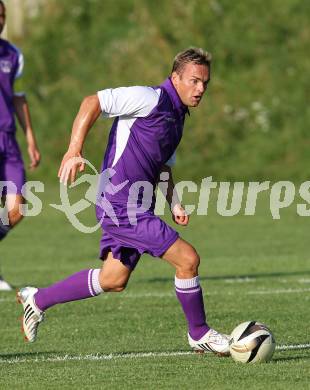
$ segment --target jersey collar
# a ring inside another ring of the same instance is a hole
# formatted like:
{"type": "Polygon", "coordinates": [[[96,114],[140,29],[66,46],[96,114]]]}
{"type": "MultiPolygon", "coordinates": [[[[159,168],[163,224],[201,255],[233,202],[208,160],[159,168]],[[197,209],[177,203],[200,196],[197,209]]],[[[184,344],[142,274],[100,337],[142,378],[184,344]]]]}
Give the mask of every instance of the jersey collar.
{"type": "Polygon", "coordinates": [[[189,111],[187,106],[183,104],[172,82],[170,77],[168,77],[161,85],[168,93],[173,104],[174,108],[183,114],[189,114],[189,111]]]}

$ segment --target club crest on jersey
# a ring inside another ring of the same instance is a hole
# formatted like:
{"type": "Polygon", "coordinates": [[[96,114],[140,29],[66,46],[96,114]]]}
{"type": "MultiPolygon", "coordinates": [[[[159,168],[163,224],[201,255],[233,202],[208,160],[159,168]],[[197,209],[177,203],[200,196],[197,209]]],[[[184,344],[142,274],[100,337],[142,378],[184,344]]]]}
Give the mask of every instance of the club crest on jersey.
{"type": "Polygon", "coordinates": [[[0,60],[0,70],[4,73],[10,73],[12,68],[12,63],[10,61],[6,60],[0,60]]]}
{"type": "Polygon", "coordinates": [[[167,117],[166,115],[165,120],[169,122],[174,122],[172,123],[176,122],[175,118],[169,117],[167,117]]]}

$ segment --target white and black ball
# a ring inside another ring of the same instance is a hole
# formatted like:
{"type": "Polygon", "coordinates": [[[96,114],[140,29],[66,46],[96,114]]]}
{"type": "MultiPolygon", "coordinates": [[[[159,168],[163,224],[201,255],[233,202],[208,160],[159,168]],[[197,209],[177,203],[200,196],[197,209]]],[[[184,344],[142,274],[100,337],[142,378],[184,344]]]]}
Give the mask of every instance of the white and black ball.
{"type": "Polygon", "coordinates": [[[256,321],[249,321],[241,324],[236,327],[231,334],[230,343],[230,352],[233,359],[238,362],[245,363],[261,363],[270,361],[274,352],[276,343],[273,335],[266,325],[256,321]]]}

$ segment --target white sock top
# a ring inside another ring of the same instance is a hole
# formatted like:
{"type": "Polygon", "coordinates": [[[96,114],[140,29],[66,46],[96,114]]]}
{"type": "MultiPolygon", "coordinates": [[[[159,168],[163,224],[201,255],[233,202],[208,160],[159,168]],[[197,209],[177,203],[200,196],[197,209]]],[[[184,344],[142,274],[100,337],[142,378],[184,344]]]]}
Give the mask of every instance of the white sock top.
{"type": "Polygon", "coordinates": [[[195,278],[185,279],[180,279],[175,276],[175,286],[178,288],[183,288],[181,289],[200,287],[199,276],[193,277],[195,278]]]}
{"type": "Polygon", "coordinates": [[[92,273],[92,279],[91,281],[93,289],[96,295],[98,295],[102,293],[103,292],[103,288],[102,290],[99,280],[100,269],[94,269],[92,273]]]}

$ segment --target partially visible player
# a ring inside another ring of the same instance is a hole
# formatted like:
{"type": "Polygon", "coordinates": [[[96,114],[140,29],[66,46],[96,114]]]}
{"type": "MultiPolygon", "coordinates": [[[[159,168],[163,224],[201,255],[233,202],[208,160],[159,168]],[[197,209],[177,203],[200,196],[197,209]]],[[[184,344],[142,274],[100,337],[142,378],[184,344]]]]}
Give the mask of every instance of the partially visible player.
{"type": "MultiPolygon", "coordinates": [[[[0,185],[0,197],[3,205],[5,205],[6,210],[0,214],[0,241],[4,239],[8,233],[22,218],[20,211],[20,206],[24,201],[21,191],[22,187],[25,182],[25,174],[24,165],[19,147],[15,137],[16,128],[14,114],[16,114],[20,124],[24,131],[28,146],[28,152],[30,159],[30,169],[37,167],[40,161],[40,155],[32,127],[28,105],[24,94],[14,92],[14,82],[22,75],[23,67],[23,56],[20,50],[7,41],[0,38],[0,185]],[[11,182],[7,186],[2,182],[11,182]]],[[[0,0],[0,36],[3,30],[5,22],[5,6],[2,0],[0,0]]],[[[7,291],[13,289],[0,275],[0,291],[7,291]]]]}
{"type": "Polygon", "coordinates": [[[203,296],[198,277],[199,256],[194,248],[179,236],[175,230],[154,214],[154,190],[162,173],[169,177],[169,187],[166,198],[173,212],[173,219],[177,224],[185,226],[190,220],[184,209],[172,195],[174,188],[171,167],[174,154],[182,136],[184,121],[189,108],[198,106],[207,88],[210,77],[210,55],[201,49],[191,48],[177,54],[170,77],[157,87],[135,87],[107,89],[84,99],[73,125],[70,145],[63,159],[59,172],[60,182],[74,181],[78,170],[84,170],[84,164],[80,162],[69,165],[72,160],[81,156],[83,144],[88,132],[101,113],[107,117],[115,117],[101,171],[114,170],[115,174],[110,178],[110,184],[99,187],[99,201],[97,205],[97,217],[101,222],[104,232],[100,243],[101,257],[104,261],[101,269],[83,270],[47,288],[26,287],[19,291],[18,297],[24,308],[23,328],[28,341],[35,341],[38,327],[47,309],[56,304],[92,297],[104,292],[121,292],[126,286],[131,274],[143,253],[148,253],[154,257],[159,257],[170,263],[176,269],[175,288],[177,297],[181,305],[188,323],[188,338],[190,346],[195,350],[211,352],[223,355],[229,354],[228,337],[209,327],[207,323],[204,309],[203,296]],[[139,191],[136,199],[131,194],[132,186],[144,181],[146,188],[151,186],[150,198],[153,202],[147,207],[139,191]],[[140,207],[133,224],[130,213],[138,203],[140,207]],[[108,214],[107,204],[113,208],[118,224],[108,214]]]}

